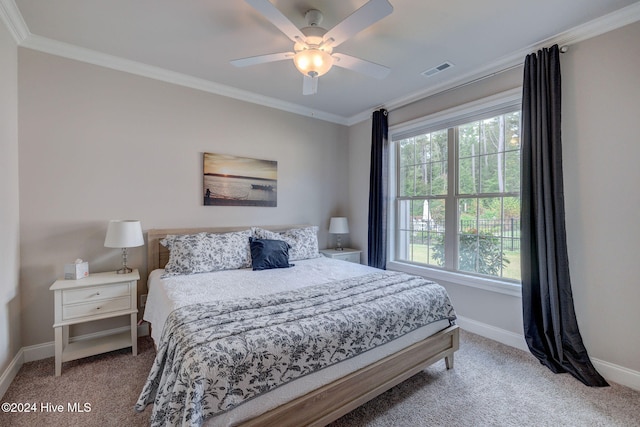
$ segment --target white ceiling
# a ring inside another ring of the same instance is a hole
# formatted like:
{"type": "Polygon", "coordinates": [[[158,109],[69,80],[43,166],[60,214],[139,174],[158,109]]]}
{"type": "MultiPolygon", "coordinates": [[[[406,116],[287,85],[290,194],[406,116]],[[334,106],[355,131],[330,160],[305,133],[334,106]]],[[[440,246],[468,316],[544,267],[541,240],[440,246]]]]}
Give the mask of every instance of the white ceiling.
{"type": "MultiPolygon", "coordinates": [[[[19,45],[193,87],[339,123],[350,124],[366,118],[378,106],[392,107],[520,63],[526,54],[554,42],[568,44],[640,19],[640,0],[439,0],[390,0],[395,12],[338,46],[337,51],[390,67],[392,72],[382,81],[336,66],[319,79],[318,94],[302,96],[302,76],[289,60],[237,69],[228,62],[232,59],[293,50],[291,41],[243,0],[0,0],[0,14],[18,41],[19,45]],[[449,60],[455,67],[429,78],[423,77],[422,72],[449,60]]],[[[367,0],[271,0],[274,5],[298,27],[305,27],[304,12],[313,8],[324,12],[323,27],[329,29],[364,4],[367,0]]]]}

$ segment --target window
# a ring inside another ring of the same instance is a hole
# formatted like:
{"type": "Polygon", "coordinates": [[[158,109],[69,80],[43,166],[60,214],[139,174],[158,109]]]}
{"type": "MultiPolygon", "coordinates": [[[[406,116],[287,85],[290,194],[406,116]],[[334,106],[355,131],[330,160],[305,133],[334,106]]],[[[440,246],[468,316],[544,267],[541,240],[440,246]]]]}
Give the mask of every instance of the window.
{"type": "Polygon", "coordinates": [[[394,191],[390,208],[393,233],[392,260],[413,265],[508,281],[520,281],[520,98],[512,96],[504,100],[477,104],[437,118],[425,118],[410,126],[392,130],[392,186],[394,191]]]}

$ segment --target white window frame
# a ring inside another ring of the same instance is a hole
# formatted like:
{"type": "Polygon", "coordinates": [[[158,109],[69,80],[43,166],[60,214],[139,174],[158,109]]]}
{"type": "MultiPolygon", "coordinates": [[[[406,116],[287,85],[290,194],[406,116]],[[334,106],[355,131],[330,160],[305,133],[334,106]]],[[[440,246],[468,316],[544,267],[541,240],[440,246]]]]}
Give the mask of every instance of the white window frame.
{"type": "MultiPolygon", "coordinates": [[[[437,281],[442,281],[487,290],[517,297],[521,297],[521,287],[519,283],[499,278],[481,277],[448,270],[405,262],[395,259],[397,246],[396,224],[397,218],[396,200],[398,187],[397,182],[397,174],[398,162],[396,146],[392,143],[389,155],[389,198],[387,203],[388,211],[388,230],[390,230],[388,242],[388,254],[387,269],[401,271],[430,278],[437,281]]],[[[472,120],[476,117],[502,111],[506,108],[513,107],[520,108],[521,104],[522,88],[517,88],[430,115],[389,127],[389,142],[402,138],[397,135],[409,134],[424,130],[425,132],[439,130],[463,124],[472,120]]],[[[453,158],[453,153],[449,153],[450,166],[453,158]]],[[[453,169],[448,169],[451,174],[453,169]]]]}

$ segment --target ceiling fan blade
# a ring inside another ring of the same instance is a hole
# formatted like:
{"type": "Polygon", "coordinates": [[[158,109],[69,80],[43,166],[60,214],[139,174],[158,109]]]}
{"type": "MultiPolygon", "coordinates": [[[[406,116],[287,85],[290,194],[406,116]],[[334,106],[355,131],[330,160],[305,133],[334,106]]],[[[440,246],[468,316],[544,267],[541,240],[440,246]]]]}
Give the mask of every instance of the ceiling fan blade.
{"type": "Polygon", "coordinates": [[[283,52],[281,53],[269,54],[237,59],[229,62],[236,67],[242,67],[260,64],[279,61],[283,60],[287,60],[293,58],[294,54],[293,52],[283,52]]]}
{"type": "Polygon", "coordinates": [[[268,0],[244,0],[250,5],[259,12],[290,39],[294,42],[302,42],[306,39],[303,33],[284,15],[268,0]]]}
{"type": "Polygon", "coordinates": [[[333,47],[337,46],[356,34],[392,13],[393,7],[388,0],[370,0],[326,33],[322,39],[333,47]]]}
{"type": "Polygon", "coordinates": [[[312,95],[317,93],[318,85],[318,77],[311,77],[307,75],[303,76],[303,95],[312,95]]]}
{"type": "Polygon", "coordinates": [[[381,80],[386,77],[391,70],[390,68],[371,62],[360,59],[352,56],[339,53],[335,53],[331,56],[335,59],[333,65],[343,68],[349,69],[381,80]]]}

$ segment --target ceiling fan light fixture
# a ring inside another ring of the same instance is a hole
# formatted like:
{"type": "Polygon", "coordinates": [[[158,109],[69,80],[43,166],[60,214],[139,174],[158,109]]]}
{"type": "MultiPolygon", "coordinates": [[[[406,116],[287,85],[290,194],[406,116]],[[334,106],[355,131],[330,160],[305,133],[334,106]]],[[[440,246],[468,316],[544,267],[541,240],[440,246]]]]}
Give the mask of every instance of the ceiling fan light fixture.
{"type": "Polygon", "coordinates": [[[362,73],[380,79],[385,77],[391,70],[387,67],[344,54],[333,53],[333,49],[337,47],[356,34],[379,21],[393,12],[393,7],[388,0],[369,0],[346,18],[328,30],[320,26],[323,19],[322,13],[315,9],[308,10],[305,15],[308,26],[300,29],[291,21],[269,0],[244,0],[273,24],[294,43],[294,52],[284,52],[244,58],[231,61],[234,66],[242,67],[252,65],[293,59],[294,65],[303,75],[303,95],[312,95],[317,93],[318,78],[328,72],[334,65],[362,73]]]}
{"type": "Polygon", "coordinates": [[[331,68],[333,64],[333,58],[329,53],[323,50],[314,48],[298,51],[294,57],[294,63],[297,69],[304,75],[312,77],[318,77],[327,73],[331,68]]]}

